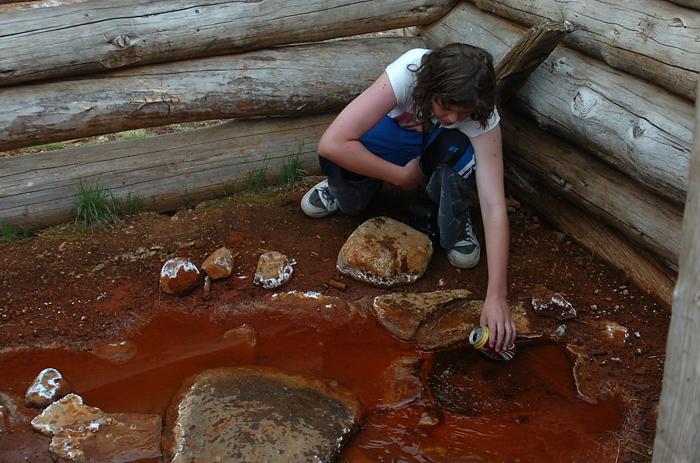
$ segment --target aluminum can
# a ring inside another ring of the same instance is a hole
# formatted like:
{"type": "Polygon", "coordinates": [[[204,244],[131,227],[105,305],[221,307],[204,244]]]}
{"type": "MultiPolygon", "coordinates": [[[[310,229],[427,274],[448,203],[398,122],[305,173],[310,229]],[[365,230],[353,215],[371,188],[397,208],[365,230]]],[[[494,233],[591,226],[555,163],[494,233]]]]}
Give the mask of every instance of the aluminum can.
{"type": "Polygon", "coordinates": [[[497,360],[511,360],[515,357],[516,350],[515,343],[500,352],[496,351],[489,346],[488,342],[490,331],[488,326],[480,326],[475,327],[471,332],[469,336],[469,341],[472,346],[487,357],[497,360]]]}

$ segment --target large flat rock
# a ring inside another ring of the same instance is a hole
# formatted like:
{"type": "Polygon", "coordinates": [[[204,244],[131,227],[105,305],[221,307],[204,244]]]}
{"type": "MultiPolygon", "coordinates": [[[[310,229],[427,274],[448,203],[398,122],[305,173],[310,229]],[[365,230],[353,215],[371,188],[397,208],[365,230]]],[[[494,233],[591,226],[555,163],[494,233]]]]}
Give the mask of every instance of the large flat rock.
{"type": "Polygon", "coordinates": [[[339,252],[336,266],[338,271],[360,281],[381,287],[388,287],[415,282],[426,270],[433,253],[432,243],[426,235],[402,223],[387,217],[375,217],[361,224],[350,236],[339,252]]]}
{"type": "Polygon", "coordinates": [[[164,450],[170,462],[213,462],[217,461],[236,462],[333,462],[343,446],[356,430],[362,417],[362,406],[354,395],[332,381],[286,374],[277,370],[265,368],[221,368],[204,371],[186,381],[167,412],[164,450]]]}
{"type": "MultiPolygon", "coordinates": [[[[422,350],[432,350],[447,347],[467,341],[471,330],[478,325],[484,300],[470,299],[470,292],[465,290],[442,290],[428,293],[393,293],[376,297],[372,305],[375,315],[382,326],[399,339],[416,343],[422,350]]],[[[511,304],[511,313],[520,337],[535,337],[539,335],[532,331],[528,315],[522,303],[511,304]]]]}

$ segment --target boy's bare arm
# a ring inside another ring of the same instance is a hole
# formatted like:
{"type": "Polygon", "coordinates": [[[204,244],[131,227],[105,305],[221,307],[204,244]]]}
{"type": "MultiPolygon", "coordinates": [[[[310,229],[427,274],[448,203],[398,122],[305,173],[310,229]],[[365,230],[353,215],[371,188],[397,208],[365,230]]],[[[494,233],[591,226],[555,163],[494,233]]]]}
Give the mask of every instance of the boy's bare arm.
{"type": "Polygon", "coordinates": [[[423,182],[423,176],[417,159],[411,161],[405,166],[396,165],[382,159],[368,151],[358,140],[368,131],[397,104],[395,96],[387,75],[383,73],[373,84],[344,108],[324,133],[319,143],[319,153],[343,168],[359,174],[382,180],[403,188],[415,188],[423,182]]]}
{"type": "Polygon", "coordinates": [[[503,176],[503,158],[500,125],[493,129],[471,140],[475,150],[476,160],[476,180],[485,232],[488,270],[488,284],[485,302],[481,317],[481,323],[487,325],[494,335],[489,344],[499,351],[510,345],[515,339],[516,331],[507,301],[508,284],[507,277],[509,246],[509,232],[503,176]]]}

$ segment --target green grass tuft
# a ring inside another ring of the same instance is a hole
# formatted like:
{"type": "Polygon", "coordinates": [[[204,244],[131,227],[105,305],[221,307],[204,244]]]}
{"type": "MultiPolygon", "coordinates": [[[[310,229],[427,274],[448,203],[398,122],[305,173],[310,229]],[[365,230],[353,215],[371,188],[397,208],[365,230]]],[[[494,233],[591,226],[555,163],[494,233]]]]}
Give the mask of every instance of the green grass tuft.
{"type": "Polygon", "coordinates": [[[244,181],[244,185],[243,190],[246,192],[256,192],[261,190],[267,186],[267,178],[268,164],[267,157],[265,157],[263,167],[261,168],[247,173],[244,181]]]}
{"type": "Polygon", "coordinates": [[[116,133],[115,136],[117,140],[127,140],[142,139],[148,137],[153,133],[148,129],[135,129],[116,133]]]}
{"type": "Polygon", "coordinates": [[[280,180],[280,185],[285,189],[289,189],[297,185],[301,179],[305,176],[305,172],[302,168],[300,154],[299,152],[291,155],[286,159],[281,171],[280,180]]]}
{"type": "Polygon", "coordinates": [[[129,193],[126,198],[116,198],[113,193],[99,185],[97,182],[86,182],[80,181],[78,195],[76,201],[76,222],[81,222],[91,227],[100,226],[108,226],[116,222],[122,217],[135,214],[142,210],[142,199],[129,193]]]}
{"type": "Polygon", "coordinates": [[[0,241],[7,242],[15,241],[24,239],[29,238],[30,234],[28,231],[22,228],[16,228],[10,224],[5,222],[0,222],[0,241]]]}

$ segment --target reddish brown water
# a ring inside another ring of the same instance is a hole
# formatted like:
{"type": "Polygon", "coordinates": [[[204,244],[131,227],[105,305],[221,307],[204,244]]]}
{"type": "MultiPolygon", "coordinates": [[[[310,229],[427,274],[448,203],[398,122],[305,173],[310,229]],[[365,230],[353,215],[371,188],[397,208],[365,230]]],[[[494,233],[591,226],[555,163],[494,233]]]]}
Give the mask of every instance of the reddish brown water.
{"type": "MultiPolygon", "coordinates": [[[[620,405],[613,401],[591,405],[576,397],[569,359],[562,347],[553,345],[522,347],[514,361],[506,363],[489,361],[470,349],[455,350],[424,356],[428,362],[425,381],[431,385],[434,397],[401,409],[381,409],[385,392],[384,371],[398,357],[416,353],[414,347],[392,338],[370,318],[355,317],[338,321],[331,317],[303,316],[304,308],[297,314],[263,314],[240,316],[217,325],[206,319],[178,314],[161,314],[139,335],[132,340],[138,350],[136,356],[124,364],[112,364],[89,353],[69,353],[60,349],[3,356],[0,368],[0,390],[22,395],[39,371],[47,367],[58,368],[88,404],[110,412],[163,413],[173,395],[185,378],[204,369],[223,366],[254,365],[274,366],[287,371],[335,379],[358,396],[369,413],[364,428],[344,453],[345,461],[396,461],[443,462],[502,461],[524,462],[537,461],[614,461],[600,444],[608,441],[609,433],[620,429],[622,413],[620,405]],[[222,340],[225,332],[244,323],[254,328],[257,341],[254,347],[233,339],[222,340]],[[417,426],[421,414],[425,409],[436,411],[442,420],[438,426],[417,426]]],[[[26,456],[44,454],[29,461],[49,461],[46,449],[36,449],[26,430],[0,434],[0,461],[23,461],[26,456]]]]}

